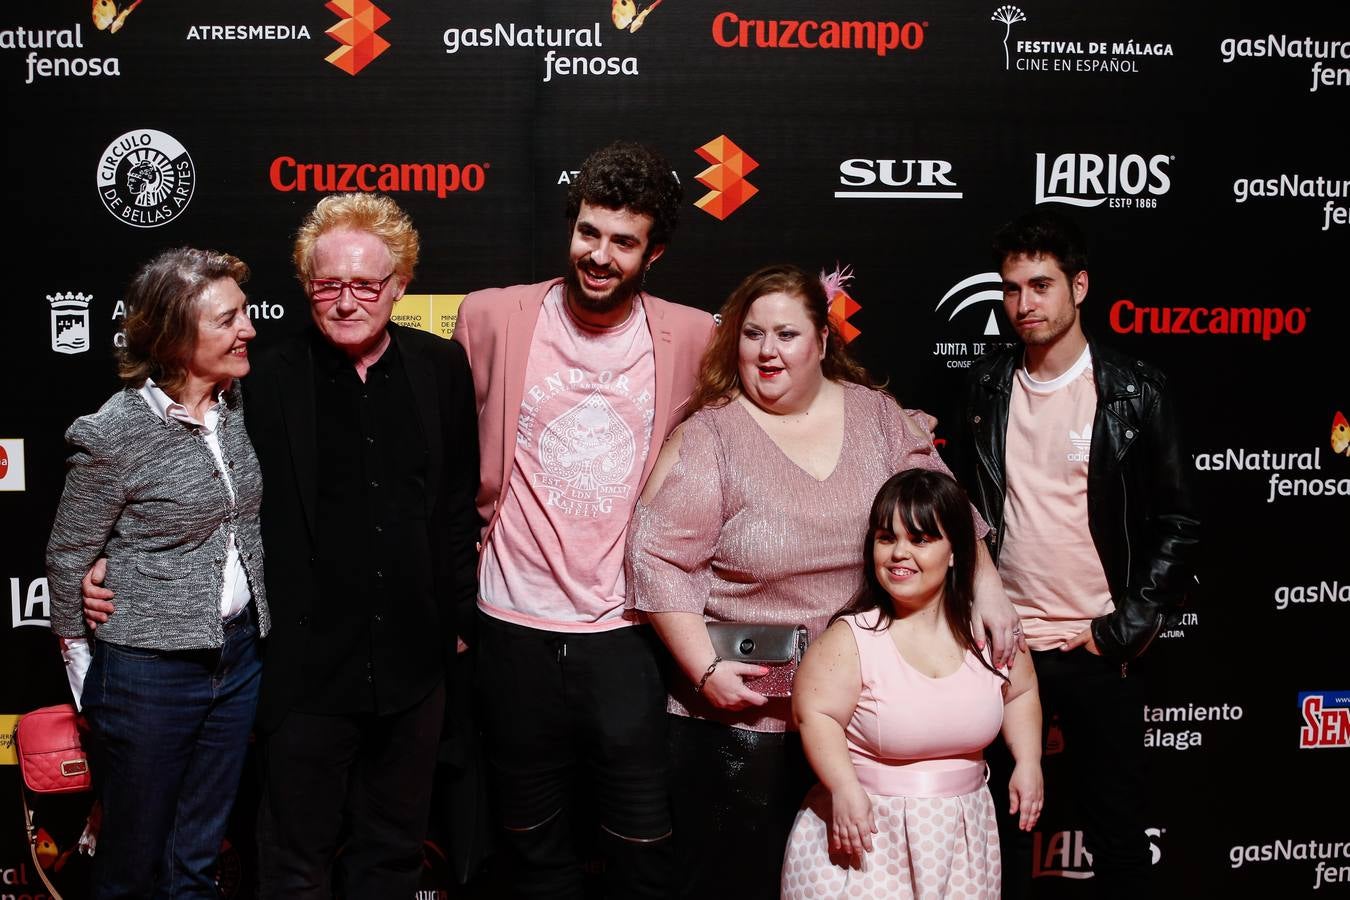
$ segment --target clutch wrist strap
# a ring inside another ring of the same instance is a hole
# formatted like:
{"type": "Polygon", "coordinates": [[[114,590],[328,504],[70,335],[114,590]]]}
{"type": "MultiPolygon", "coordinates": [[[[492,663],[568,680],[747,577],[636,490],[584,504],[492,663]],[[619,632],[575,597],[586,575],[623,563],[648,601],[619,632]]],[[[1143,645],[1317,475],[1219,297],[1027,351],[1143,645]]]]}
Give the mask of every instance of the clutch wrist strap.
{"type": "Polygon", "coordinates": [[[694,689],[696,694],[701,694],[707,682],[723,659],[719,656],[715,656],[713,661],[710,664],[694,689]]]}

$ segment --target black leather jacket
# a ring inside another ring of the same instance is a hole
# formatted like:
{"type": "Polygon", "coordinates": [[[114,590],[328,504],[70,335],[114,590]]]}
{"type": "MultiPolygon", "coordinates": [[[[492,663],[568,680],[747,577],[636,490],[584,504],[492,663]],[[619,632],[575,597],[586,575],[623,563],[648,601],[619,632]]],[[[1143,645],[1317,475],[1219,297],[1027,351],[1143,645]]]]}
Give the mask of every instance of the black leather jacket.
{"type": "MultiPolygon", "coordinates": [[[[1105,657],[1124,663],[1142,654],[1159,632],[1168,614],[1176,610],[1193,581],[1192,564],[1200,526],[1186,481],[1190,461],[1182,451],[1176,412],[1165,391],[1165,375],[1150,366],[1089,341],[1098,400],[1092,431],[1088,478],[1088,511],[1091,534],[1112,594],[1116,611],[1092,621],[1093,641],[1105,657]]],[[[972,366],[963,424],[967,464],[964,483],[992,530],[987,538],[992,556],[997,562],[1003,533],[1005,439],[1014,371],[1023,357],[1020,346],[979,359],[972,366]]]]}

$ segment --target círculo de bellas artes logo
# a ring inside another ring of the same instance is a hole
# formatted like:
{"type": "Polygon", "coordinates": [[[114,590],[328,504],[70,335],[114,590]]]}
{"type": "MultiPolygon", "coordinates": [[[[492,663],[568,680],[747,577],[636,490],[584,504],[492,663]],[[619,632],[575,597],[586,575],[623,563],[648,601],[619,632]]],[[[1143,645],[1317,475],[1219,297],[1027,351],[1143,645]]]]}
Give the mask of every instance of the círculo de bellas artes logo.
{"type": "Polygon", "coordinates": [[[177,218],[185,211],[193,196],[196,180],[195,166],[185,147],[169,134],[153,129],[135,129],[113,139],[100,156],[97,169],[97,188],[105,208],[123,223],[138,228],[160,227],[177,218]]]}

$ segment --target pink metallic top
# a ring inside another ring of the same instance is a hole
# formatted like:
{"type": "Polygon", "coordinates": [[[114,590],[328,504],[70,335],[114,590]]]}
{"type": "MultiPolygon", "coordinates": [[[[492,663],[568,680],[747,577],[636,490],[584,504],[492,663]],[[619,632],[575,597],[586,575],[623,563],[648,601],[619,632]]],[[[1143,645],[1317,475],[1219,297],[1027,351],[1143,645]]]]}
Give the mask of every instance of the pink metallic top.
{"type": "MultiPolygon", "coordinates": [[[[889,394],[845,382],[844,438],[839,460],[832,474],[820,482],[787,458],[739,401],[697,412],[684,424],[679,459],[650,503],[637,503],[627,545],[627,606],[646,611],[703,613],[707,620],[806,625],[813,640],[860,586],[862,554],[869,510],[877,490],[893,473],[913,466],[947,472],[921,419],[903,410],[889,394]]],[[[668,710],[759,731],[784,731],[791,716],[787,697],[750,710],[730,712],[714,709],[681,678],[674,680],[668,710]]]]}

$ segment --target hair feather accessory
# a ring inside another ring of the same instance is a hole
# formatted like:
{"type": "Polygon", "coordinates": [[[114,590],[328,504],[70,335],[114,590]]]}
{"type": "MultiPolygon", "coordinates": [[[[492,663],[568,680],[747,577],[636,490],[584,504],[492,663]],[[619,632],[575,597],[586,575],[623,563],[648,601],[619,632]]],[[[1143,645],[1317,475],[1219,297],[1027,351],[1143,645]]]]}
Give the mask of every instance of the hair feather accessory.
{"type": "Polygon", "coordinates": [[[819,274],[820,281],[828,300],[832,302],[839,294],[844,293],[848,284],[853,278],[852,266],[840,266],[837,262],[834,271],[827,273],[823,268],[819,274]]]}

